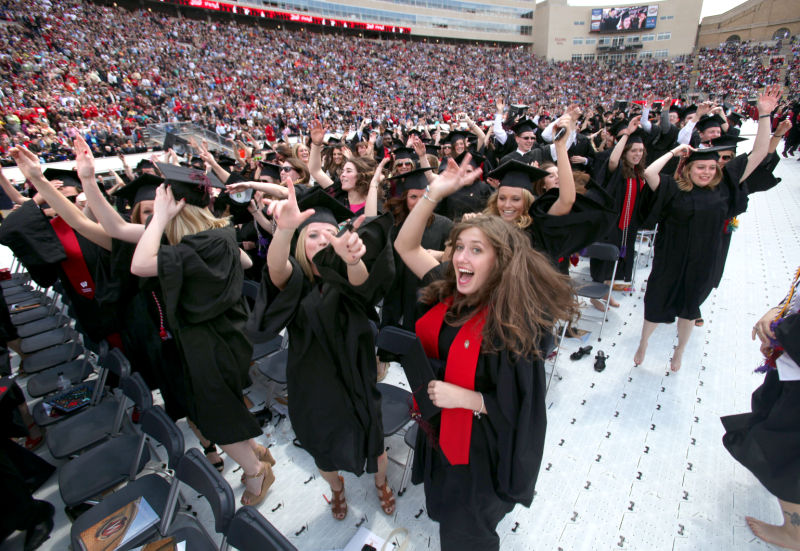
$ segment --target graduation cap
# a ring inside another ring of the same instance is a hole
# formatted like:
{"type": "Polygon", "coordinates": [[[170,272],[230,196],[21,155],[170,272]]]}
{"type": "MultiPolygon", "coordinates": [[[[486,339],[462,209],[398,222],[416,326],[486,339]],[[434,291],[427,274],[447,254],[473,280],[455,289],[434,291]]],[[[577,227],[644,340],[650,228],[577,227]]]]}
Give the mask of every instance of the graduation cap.
{"type": "Polygon", "coordinates": [[[138,203],[145,200],[154,200],[157,187],[165,181],[161,178],[147,173],[146,172],[125,186],[120,188],[112,194],[116,197],[121,197],[128,200],[129,204],[133,206],[138,203]]]}
{"type": "Polygon", "coordinates": [[[524,189],[533,194],[534,192],[532,183],[547,176],[548,172],[517,160],[510,160],[490,172],[488,176],[495,178],[500,180],[500,186],[513,187],[524,189]]]}
{"type": "Polygon", "coordinates": [[[135,170],[154,169],[155,169],[155,165],[154,164],[151,160],[147,159],[141,159],[137,165],[135,170]]]}
{"type": "Polygon", "coordinates": [[[726,121],[720,116],[716,114],[711,115],[705,115],[698,120],[695,127],[700,132],[705,131],[710,128],[717,127],[721,128],[721,127],[726,121]]]}
{"type": "Polygon", "coordinates": [[[306,193],[298,203],[298,207],[301,212],[308,209],[314,209],[314,214],[300,224],[297,229],[298,234],[305,227],[314,222],[331,224],[338,227],[339,223],[349,219],[353,216],[352,212],[340,202],[334,199],[320,187],[316,187],[306,193]]]}
{"type": "MultiPolygon", "coordinates": [[[[228,168],[236,165],[237,161],[225,153],[223,153],[218,156],[216,160],[218,165],[224,168],[228,168]]],[[[194,163],[194,156],[191,161],[194,163]]]]}
{"type": "Polygon", "coordinates": [[[427,154],[430,154],[438,157],[441,147],[432,143],[430,143],[425,145],[427,154]]]}
{"type": "Polygon", "coordinates": [[[397,181],[396,190],[397,195],[401,195],[405,191],[412,190],[422,190],[427,188],[428,184],[428,180],[426,174],[432,168],[428,167],[423,168],[418,168],[406,173],[390,177],[389,180],[397,181]]]}
{"type": "Polygon", "coordinates": [[[638,143],[644,143],[644,137],[645,133],[639,128],[638,128],[629,135],[627,141],[628,145],[638,143]]]}
{"type": "MultiPolygon", "coordinates": [[[[242,205],[248,205],[253,196],[253,189],[249,188],[241,192],[232,193],[224,192],[230,196],[231,200],[236,203],[242,205]]],[[[226,186],[240,182],[249,181],[242,173],[231,172],[225,183],[226,186]]]]}
{"type": "Polygon", "coordinates": [[[164,140],[163,145],[163,150],[173,149],[177,155],[185,155],[189,149],[189,142],[185,139],[171,132],[168,132],[164,140]]]}
{"type": "Polygon", "coordinates": [[[746,116],[742,114],[737,112],[731,111],[728,115],[729,121],[735,126],[741,126],[746,117],[746,116]]]}
{"type": "Polygon", "coordinates": [[[164,176],[166,184],[172,188],[173,195],[176,200],[185,199],[187,204],[202,207],[209,206],[211,196],[210,192],[212,187],[224,190],[224,186],[217,176],[212,173],[207,174],[202,171],[187,167],[178,166],[165,163],[157,163],[158,168],[164,176]]]}
{"type": "Polygon", "coordinates": [[[616,138],[620,132],[627,128],[629,123],[626,119],[621,119],[614,122],[609,128],[609,133],[616,138]]]}
{"type": "Polygon", "coordinates": [[[46,168],[43,173],[46,179],[51,180],[59,180],[63,183],[63,187],[72,187],[76,188],[80,191],[82,189],[77,172],[70,170],[51,168],[46,168]]]}
{"type": "Polygon", "coordinates": [[[526,112],[529,108],[529,106],[528,105],[520,104],[511,104],[509,107],[509,113],[512,114],[517,114],[526,112]]]}
{"type": "Polygon", "coordinates": [[[457,156],[454,160],[457,164],[461,164],[467,154],[471,154],[470,165],[474,168],[480,167],[484,160],[484,157],[476,153],[472,152],[464,151],[463,153],[457,156]]]}
{"type": "MultiPolygon", "coordinates": [[[[524,118],[516,122],[512,127],[512,129],[516,135],[520,135],[525,132],[535,132],[536,128],[536,124],[532,120],[524,118]]],[[[545,115],[540,116],[540,120],[544,119],[545,115]]]]}
{"type": "Polygon", "coordinates": [[[685,159],[687,164],[692,162],[699,161],[712,160],[717,161],[719,158],[719,152],[722,151],[730,150],[730,146],[719,146],[715,147],[710,147],[698,149],[690,153],[690,155],[685,159]]]}
{"type": "Polygon", "coordinates": [[[447,139],[449,143],[454,145],[458,140],[462,140],[467,142],[468,138],[471,133],[465,131],[459,130],[454,130],[448,134],[447,139]]]}
{"type": "Polygon", "coordinates": [[[269,176],[276,180],[280,181],[281,166],[277,164],[269,162],[261,161],[260,163],[262,176],[269,176]]]}
{"type": "Polygon", "coordinates": [[[627,110],[628,105],[628,101],[626,100],[617,100],[615,104],[615,110],[621,111],[624,112],[627,110]]]}
{"type": "Polygon", "coordinates": [[[691,114],[696,113],[697,109],[697,105],[696,104],[692,104],[684,108],[680,113],[680,118],[683,119],[687,117],[687,116],[691,114]]]}
{"type": "Polygon", "coordinates": [[[398,147],[393,151],[395,161],[406,159],[412,160],[413,161],[418,159],[418,155],[416,153],[414,149],[406,147],[398,147]]]}
{"type": "Polygon", "coordinates": [[[680,118],[683,110],[677,103],[674,103],[670,105],[669,110],[671,112],[677,113],[680,118]]]}
{"type": "Polygon", "coordinates": [[[736,136],[726,135],[721,136],[721,137],[711,140],[711,147],[721,150],[725,148],[729,150],[735,150],[738,143],[746,141],[746,138],[736,136]]]}

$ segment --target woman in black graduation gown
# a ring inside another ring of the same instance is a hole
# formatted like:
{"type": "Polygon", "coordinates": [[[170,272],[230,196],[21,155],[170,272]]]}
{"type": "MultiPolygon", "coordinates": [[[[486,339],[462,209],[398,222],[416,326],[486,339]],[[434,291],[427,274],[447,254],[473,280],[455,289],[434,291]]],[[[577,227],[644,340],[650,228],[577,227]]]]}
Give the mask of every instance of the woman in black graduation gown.
{"type": "Polygon", "coordinates": [[[385,293],[394,273],[391,245],[387,242],[391,219],[388,215],[376,218],[359,228],[362,216],[351,226],[337,226],[352,216],[352,212],[318,188],[308,193],[298,206],[293,185],[289,185],[289,199],[270,203],[269,211],[278,225],[267,255],[267,264],[258,297],[248,324],[249,334],[257,341],[271,338],[286,327],[289,333],[287,377],[290,419],[300,444],[309,452],[332,491],[331,507],[334,518],[343,520],[347,513],[343,479],[337,471],[347,471],[359,475],[366,471],[374,474],[382,509],[387,515],[394,512],[394,496],[386,480],[387,457],[384,450],[380,392],[377,387],[374,333],[375,306],[385,293]]]}
{"type": "Polygon", "coordinates": [[[765,541],[783,547],[794,549],[800,548],[800,436],[800,332],[800,267],[796,273],[788,294],[778,306],[769,310],[755,325],[752,332],[752,339],[759,338],[766,361],[760,371],[768,370],[764,383],[752,394],[752,412],[722,417],[722,422],[726,430],[723,443],[732,456],[758,479],[770,493],[777,497],[784,521],[782,526],[771,525],[751,517],[746,517],[746,521],[755,535],[765,541]]]}
{"type": "Polygon", "coordinates": [[[671,360],[671,370],[680,370],[682,357],[696,319],[700,317],[700,307],[714,287],[714,270],[726,219],[746,210],[746,192],[740,185],[766,157],[770,132],[770,115],[780,96],[780,88],[771,86],[758,99],[760,118],[753,152],[728,163],[723,170],[718,167],[718,152],[713,148],[697,150],[685,145],[679,146],[652,163],[645,171],[647,185],[642,191],[641,215],[644,219],[643,226],[648,227],[659,224],[653,264],[645,296],[644,322],[639,346],[633,362],[639,366],[644,360],[648,341],[658,323],[671,323],[678,317],[678,344],[671,360]],[[678,170],[677,179],[658,173],[673,156],[688,155],[678,170]]]}
{"type": "Polygon", "coordinates": [[[428,515],[440,524],[441,550],[499,550],[497,523],[519,503],[530,507],[543,451],[546,425],[545,386],[541,344],[557,319],[574,319],[578,306],[568,279],[554,270],[548,260],[530,247],[528,236],[496,216],[478,216],[457,225],[452,231],[453,263],[442,265],[420,245],[425,222],[439,200],[478,177],[478,170],[468,170],[466,162],[460,169],[451,159],[447,170],[431,183],[427,194],[409,215],[394,245],[407,267],[430,284],[423,290],[416,330],[437,377],[428,384],[428,395],[443,411],[431,420],[430,435],[420,429],[416,443],[413,476],[414,483],[424,482],[428,515]]]}
{"type": "MultiPolygon", "coordinates": [[[[644,175],[646,164],[646,152],[642,134],[638,130],[641,116],[632,118],[627,127],[621,134],[606,163],[603,163],[596,174],[598,181],[613,199],[613,206],[619,217],[618,223],[599,241],[613,244],[619,248],[620,255],[615,278],[630,282],[636,258],[635,248],[639,217],[637,197],[645,184],[644,175]]],[[[614,262],[591,259],[590,264],[591,278],[597,282],[608,282],[612,276],[614,262]]],[[[605,311],[605,306],[593,298],[593,303],[600,311],[605,311]]],[[[610,305],[616,307],[620,305],[609,295],[610,305]]]]}
{"type": "Polygon", "coordinates": [[[254,439],[262,433],[259,424],[249,412],[244,402],[242,390],[246,384],[253,346],[244,334],[247,313],[242,294],[243,265],[250,266],[249,259],[236,245],[235,232],[229,221],[215,218],[208,209],[210,182],[202,171],[169,165],[158,165],[170,187],[160,186],[157,190],[153,217],[139,240],[131,264],[132,273],[140,277],[158,277],[164,297],[163,312],[168,320],[183,361],[189,415],[205,436],[220,445],[225,453],[243,467],[246,489],[242,497],[243,505],[255,505],[262,501],[275,478],[271,468],[274,461],[266,448],[259,446],[254,439]],[[167,236],[168,245],[161,245],[162,234],[167,236]]]}

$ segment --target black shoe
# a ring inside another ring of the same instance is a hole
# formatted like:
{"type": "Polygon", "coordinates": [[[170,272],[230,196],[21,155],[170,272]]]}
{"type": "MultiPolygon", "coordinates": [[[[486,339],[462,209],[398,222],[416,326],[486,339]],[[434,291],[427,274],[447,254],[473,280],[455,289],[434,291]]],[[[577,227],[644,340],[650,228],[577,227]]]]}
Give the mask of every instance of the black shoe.
{"type": "Polygon", "coordinates": [[[26,533],[24,545],[24,551],[32,551],[39,548],[43,543],[49,539],[52,530],[54,526],[54,507],[49,502],[41,501],[36,501],[36,513],[26,533]]]}
{"type": "Polygon", "coordinates": [[[602,350],[599,350],[595,357],[594,370],[597,372],[603,372],[606,367],[606,361],[608,357],[602,350]]]}
{"type": "MultiPolygon", "coordinates": [[[[211,443],[208,447],[204,448],[204,453],[208,459],[209,454],[217,453],[217,449],[215,444],[211,443]]],[[[211,463],[216,470],[221,473],[224,471],[224,462],[220,457],[220,460],[214,463],[211,463]]]]}
{"type": "Polygon", "coordinates": [[[581,347],[575,352],[570,355],[570,359],[574,361],[578,361],[591,352],[593,347],[590,344],[589,346],[581,347]]]}

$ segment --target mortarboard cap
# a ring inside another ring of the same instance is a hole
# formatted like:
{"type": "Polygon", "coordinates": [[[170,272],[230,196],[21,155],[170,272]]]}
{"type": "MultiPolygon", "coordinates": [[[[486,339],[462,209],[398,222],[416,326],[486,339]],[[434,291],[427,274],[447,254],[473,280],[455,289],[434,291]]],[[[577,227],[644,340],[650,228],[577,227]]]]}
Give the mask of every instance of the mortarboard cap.
{"type": "Polygon", "coordinates": [[[185,155],[189,149],[189,142],[185,139],[173,133],[168,132],[164,140],[163,145],[163,150],[173,149],[177,155],[185,155]]]}
{"type": "Polygon", "coordinates": [[[72,187],[82,190],[79,178],[76,171],[70,170],[51,168],[46,168],[43,173],[46,179],[51,180],[60,180],[63,184],[64,187],[72,187]]]}
{"type": "MultiPolygon", "coordinates": [[[[517,136],[525,132],[534,132],[536,129],[536,125],[531,119],[523,118],[513,125],[512,129],[517,136]]],[[[544,120],[545,115],[540,116],[540,120],[544,120]]]]}
{"type": "Polygon", "coordinates": [[[692,162],[699,161],[712,160],[717,161],[719,158],[719,151],[730,150],[730,146],[723,146],[721,147],[710,147],[698,149],[690,153],[690,154],[686,159],[687,164],[692,162]]]}
{"type": "MultiPolygon", "coordinates": [[[[216,159],[217,162],[221,167],[226,168],[236,165],[237,161],[232,157],[231,157],[225,153],[221,153],[216,159]]],[[[196,161],[194,156],[192,159],[192,165],[196,161]]]]}
{"type": "Polygon", "coordinates": [[[117,190],[112,194],[116,197],[121,197],[128,200],[129,204],[133,206],[138,203],[145,200],[154,200],[157,188],[164,181],[162,178],[146,173],[144,173],[125,186],[117,190]]]}
{"type": "Polygon", "coordinates": [[[638,143],[644,143],[644,137],[645,133],[639,128],[629,135],[627,143],[628,145],[638,143]]]}
{"type": "Polygon", "coordinates": [[[441,146],[430,143],[425,145],[426,149],[426,153],[431,155],[438,156],[440,152],[440,147],[441,146]]]}
{"type": "Polygon", "coordinates": [[[478,168],[484,162],[484,157],[476,153],[472,152],[464,151],[463,153],[457,156],[454,160],[457,164],[461,164],[467,154],[471,154],[470,165],[474,168],[478,168]]]}
{"type": "Polygon", "coordinates": [[[723,118],[716,114],[711,115],[706,115],[700,118],[697,122],[695,127],[700,133],[710,128],[716,127],[720,127],[726,122],[723,118]]]}
{"type": "Polygon", "coordinates": [[[622,119],[614,122],[609,128],[609,133],[616,138],[620,132],[627,128],[629,121],[625,120],[626,119],[622,119]]]}
{"type": "Polygon", "coordinates": [[[389,180],[394,180],[397,182],[396,189],[397,194],[399,195],[408,190],[421,190],[426,189],[428,182],[426,174],[432,168],[428,167],[423,168],[418,168],[406,173],[390,177],[389,180]]]}
{"type": "Polygon", "coordinates": [[[697,105],[693,104],[692,104],[684,108],[680,113],[680,118],[683,119],[687,117],[687,116],[691,114],[696,113],[697,109],[697,105]]]}
{"type": "Polygon", "coordinates": [[[728,119],[733,126],[741,126],[746,117],[742,114],[737,112],[731,111],[728,115],[728,119]]]}
{"type": "Polygon", "coordinates": [[[521,188],[526,190],[533,194],[534,192],[532,183],[548,175],[547,171],[532,166],[517,160],[512,160],[503,164],[489,173],[488,176],[495,178],[500,180],[500,186],[521,188]]]}
{"type": "Polygon", "coordinates": [[[415,151],[411,148],[405,147],[397,147],[393,152],[394,157],[395,161],[403,159],[417,160],[418,156],[415,151]]]}
{"type": "Polygon", "coordinates": [[[470,134],[471,133],[459,130],[455,130],[449,133],[447,137],[447,141],[452,144],[459,140],[464,140],[466,144],[466,142],[470,134]]]}
{"type": "Polygon", "coordinates": [[[337,226],[341,222],[347,220],[353,216],[352,212],[340,202],[334,199],[321,188],[317,187],[306,193],[298,203],[298,206],[301,212],[308,209],[314,209],[314,214],[300,224],[297,229],[297,234],[305,227],[314,222],[327,223],[337,226]]]}
{"type": "Polygon", "coordinates": [[[274,180],[279,181],[280,179],[281,166],[275,163],[260,161],[261,171],[261,176],[271,176],[274,180]]]}
{"type": "Polygon", "coordinates": [[[728,135],[724,135],[711,141],[711,147],[720,150],[724,150],[721,148],[726,148],[730,150],[735,150],[738,143],[746,141],[746,138],[728,135]]]}
{"type": "Polygon", "coordinates": [[[178,166],[165,163],[156,163],[164,178],[166,184],[172,188],[173,195],[176,200],[185,199],[187,204],[202,207],[209,206],[211,195],[211,188],[225,189],[223,183],[212,173],[207,174],[202,171],[187,167],[178,166]]]}

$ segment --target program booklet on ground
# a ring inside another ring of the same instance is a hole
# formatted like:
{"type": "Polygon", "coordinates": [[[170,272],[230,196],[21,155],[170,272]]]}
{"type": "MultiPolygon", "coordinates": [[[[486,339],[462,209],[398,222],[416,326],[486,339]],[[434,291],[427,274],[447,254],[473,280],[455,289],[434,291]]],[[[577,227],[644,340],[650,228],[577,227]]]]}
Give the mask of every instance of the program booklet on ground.
{"type": "Polygon", "coordinates": [[[96,523],[81,533],[80,540],[84,551],[113,551],[121,547],[155,525],[159,521],[159,517],[148,503],[144,497],[139,497],[96,523]]]}

